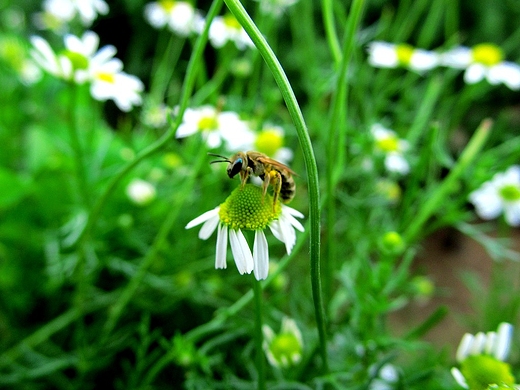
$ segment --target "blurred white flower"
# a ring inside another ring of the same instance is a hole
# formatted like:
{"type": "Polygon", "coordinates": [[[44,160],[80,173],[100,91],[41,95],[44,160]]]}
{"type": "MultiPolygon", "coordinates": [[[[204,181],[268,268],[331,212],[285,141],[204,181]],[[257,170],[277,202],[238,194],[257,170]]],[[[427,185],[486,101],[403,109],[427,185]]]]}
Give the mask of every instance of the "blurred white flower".
{"type": "Polygon", "coordinates": [[[129,199],[134,203],[141,206],[149,204],[156,196],[156,190],[153,184],[143,180],[139,179],[133,179],[126,188],[126,193],[129,199]]]}
{"type": "Polygon", "coordinates": [[[373,67],[388,68],[404,67],[419,72],[423,72],[434,68],[439,65],[439,56],[437,53],[421,49],[418,49],[406,44],[394,44],[378,41],[376,41],[369,44],[367,49],[369,56],[368,61],[373,67]]]}
{"type": "Polygon", "coordinates": [[[286,9],[295,4],[300,0],[257,0],[260,4],[260,10],[264,13],[269,14],[275,17],[279,17],[283,14],[286,9]]]}
{"type": "Polygon", "coordinates": [[[496,384],[502,384],[513,387],[515,379],[511,373],[511,368],[505,361],[510,350],[513,330],[513,326],[508,323],[501,323],[498,328],[497,332],[478,333],[474,335],[468,333],[464,335],[457,350],[456,359],[461,366],[460,370],[454,366],[450,371],[459,385],[468,389],[487,389],[489,385],[496,384]]]}
{"type": "Polygon", "coordinates": [[[154,27],[159,29],[168,26],[170,30],[182,36],[187,36],[195,30],[195,23],[202,18],[191,4],[183,1],[163,0],[155,2],[149,3],[145,6],[144,12],[146,20],[154,27]]]}
{"type": "Polygon", "coordinates": [[[495,85],[502,83],[511,89],[516,90],[520,89],[520,66],[512,62],[503,61],[504,55],[502,51],[498,46],[488,43],[483,43],[470,48],[461,46],[452,49],[442,54],[441,59],[441,64],[445,66],[457,69],[465,69],[464,78],[465,82],[469,84],[474,84],[486,79],[490,84],[495,85]]]}
{"type": "Polygon", "coordinates": [[[265,125],[260,132],[256,135],[256,139],[254,143],[254,149],[269,156],[270,157],[287,165],[293,158],[293,150],[283,146],[284,142],[284,131],[282,127],[273,125],[265,125]]]}
{"type": "Polygon", "coordinates": [[[371,132],[374,138],[376,151],[385,154],[385,167],[390,172],[395,172],[404,175],[410,172],[410,167],[404,156],[404,154],[409,148],[408,142],[397,137],[397,134],[392,130],[386,128],[379,124],[374,124],[371,128],[371,132]]]}
{"type": "Polygon", "coordinates": [[[56,77],[74,81],[78,83],[89,82],[91,95],[97,100],[104,101],[111,98],[122,111],[129,111],[134,105],[140,105],[142,101],[141,93],[144,89],[143,83],[136,77],[122,72],[123,64],[119,59],[112,57],[117,53],[114,46],[108,45],[98,50],[99,38],[97,34],[91,31],[86,31],[81,38],[68,34],[64,37],[65,51],[57,56],[48,43],[42,38],[35,36],[30,39],[33,45],[31,55],[35,62],[46,71],[56,77]]]}
{"type": "Polygon", "coordinates": [[[469,200],[475,207],[477,215],[483,219],[488,220],[496,218],[503,212],[507,223],[512,226],[520,226],[520,166],[514,165],[504,172],[495,174],[491,180],[482,184],[481,187],[469,194],[469,200]]]}
{"type": "Polygon", "coordinates": [[[43,14],[36,14],[36,20],[39,27],[44,28],[50,28],[54,29],[71,22],[74,18],[79,17],[81,22],[85,27],[89,27],[99,14],[104,15],[108,13],[109,9],[107,3],[103,0],[45,0],[43,3],[43,14]]]}
{"type": "Polygon", "coordinates": [[[370,367],[371,375],[376,377],[369,384],[368,390],[389,390],[397,388],[399,378],[399,374],[397,370],[394,365],[388,363],[381,366],[377,372],[375,366],[370,367]]]}
{"type": "Polygon", "coordinates": [[[219,147],[224,143],[226,147],[229,151],[239,151],[244,149],[253,144],[255,137],[253,132],[245,121],[241,120],[238,114],[234,112],[221,112],[212,106],[207,105],[192,109],[188,108],[184,113],[183,120],[176,133],[176,138],[182,138],[201,132],[209,148],[215,148],[219,147]]]}
{"type": "Polygon", "coordinates": [[[267,325],[262,325],[262,330],[264,335],[263,348],[266,354],[267,359],[272,366],[276,367],[287,368],[295,365],[301,361],[303,350],[303,339],[300,331],[296,323],[292,318],[284,317],[282,321],[281,329],[279,334],[277,334],[267,325]]]}
{"type": "MultiPolygon", "coordinates": [[[[214,18],[209,29],[209,40],[213,47],[220,48],[230,41],[234,43],[238,49],[243,50],[249,47],[254,47],[253,42],[234,16],[231,14],[227,14],[223,16],[218,16],[214,18]]],[[[204,29],[205,20],[201,20],[196,23],[196,29],[199,33],[204,29]]]]}

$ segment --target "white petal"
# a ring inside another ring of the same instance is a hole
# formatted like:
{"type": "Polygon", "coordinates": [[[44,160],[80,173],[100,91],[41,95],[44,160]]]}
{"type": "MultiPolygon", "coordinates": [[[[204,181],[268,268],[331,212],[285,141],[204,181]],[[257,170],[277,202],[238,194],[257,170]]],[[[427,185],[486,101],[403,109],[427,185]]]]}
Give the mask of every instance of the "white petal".
{"type": "Polygon", "coordinates": [[[267,278],[268,274],[269,267],[269,263],[268,246],[266,237],[262,230],[255,231],[255,236],[253,248],[254,274],[257,280],[263,280],[267,278]]]}
{"type": "Polygon", "coordinates": [[[230,242],[233,255],[238,270],[240,274],[249,273],[253,272],[254,265],[253,258],[250,249],[246,240],[241,230],[237,230],[229,229],[230,242]]]}
{"type": "Polygon", "coordinates": [[[497,340],[497,336],[496,332],[487,332],[486,336],[486,340],[483,351],[486,354],[493,354],[494,350],[497,340]]]}
{"type": "Polygon", "coordinates": [[[480,332],[475,335],[475,336],[469,352],[470,355],[477,355],[482,353],[483,352],[486,341],[486,336],[484,333],[480,332]]]}
{"type": "Polygon", "coordinates": [[[373,66],[377,67],[388,68],[392,68],[397,67],[399,63],[398,61],[396,47],[394,44],[390,44],[385,42],[373,42],[368,45],[367,50],[369,54],[368,62],[373,66]]]}
{"type": "Polygon", "coordinates": [[[220,205],[214,209],[206,212],[191,221],[186,225],[185,229],[189,229],[198,225],[212,218],[218,217],[220,209],[220,205]]]}
{"type": "Polygon", "coordinates": [[[176,138],[184,138],[194,134],[198,131],[197,127],[195,126],[191,123],[182,123],[178,128],[176,134],[176,138]]]}
{"type": "Polygon", "coordinates": [[[471,49],[464,47],[458,47],[444,53],[440,56],[440,63],[445,66],[458,69],[462,69],[466,68],[470,64],[472,60],[472,56],[471,49]]]}
{"type": "Polygon", "coordinates": [[[459,362],[463,361],[469,354],[470,350],[471,347],[473,343],[474,337],[472,334],[466,333],[462,338],[456,353],[456,360],[459,362]]]}
{"type": "Polygon", "coordinates": [[[227,225],[221,224],[218,227],[218,231],[216,249],[216,254],[215,269],[225,269],[227,266],[226,258],[227,256],[227,245],[228,229],[227,225]]]}
{"type": "Polygon", "coordinates": [[[418,71],[424,71],[432,69],[439,65],[440,60],[438,54],[428,51],[419,49],[415,49],[410,60],[410,64],[409,65],[411,69],[418,71]]]}
{"type": "Polygon", "coordinates": [[[464,81],[469,84],[474,84],[480,82],[486,75],[487,71],[486,67],[481,64],[471,64],[466,70],[464,74],[464,81]]]}
{"type": "Polygon", "coordinates": [[[400,174],[405,175],[409,173],[410,169],[409,165],[407,161],[401,154],[393,152],[389,152],[385,158],[385,165],[386,169],[390,172],[395,172],[400,174]]]}
{"type": "Polygon", "coordinates": [[[205,222],[200,230],[198,235],[200,239],[205,240],[209,238],[215,230],[218,225],[220,221],[218,217],[219,216],[212,218],[211,218],[205,222]]]}
{"type": "Polygon", "coordinates": [[[487,220],[493,219],[499,216],[502,210],[502,202],[500,197],[497,192],[495,185],[491,182],[486,182],[478,189],[474,191],[469,194],[469,200],[475,207],[477,215],[481,218],[487,220]]]}
{"type": "Polygon", "coordinates": [[[457,368],[453,367],[451,370],[452,375],[458,384],[462,387],[467,389],[469,388],[465,379],[465,378],[461,372],[457,368]]]}
{"type": "Polygon", "coordinates": [[[510,202],[504,203],[504,214],[506,222],[511,226],[517,227],[520,226],[520,202],[516,201],[518,202],[510,202]]]}
{"type": "Polygon", "coordinates": [[[498,328],[497,332],[497,336],[496,345],[494,349],[493,356],[499,360],[503,361],[507,358],[510,349],[513,330],[513,326],[508,323],[501,323],[498,328]]]}

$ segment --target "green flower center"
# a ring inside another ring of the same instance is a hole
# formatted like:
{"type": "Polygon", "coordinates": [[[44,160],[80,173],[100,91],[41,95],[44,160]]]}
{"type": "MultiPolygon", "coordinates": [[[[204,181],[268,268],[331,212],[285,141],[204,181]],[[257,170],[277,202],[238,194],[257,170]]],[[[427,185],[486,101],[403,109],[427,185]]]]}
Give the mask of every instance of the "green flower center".
{"type": "Polygon", "coordinates": [[[198,128],[203,131],[213,130],[218,128],[218,124],[217,117],[215,116],[205,116],[200,119],[198,123],[198,128]]]}
{"type": "Polygon", "coordinates": [[[504,56],[502,50],[497,46],[493,44],[485,43],[477,45],[472,48],[472,54],[474,62],[484,64],[482,65],[491,66],[496,65],[502,61],[504,56]]]}
{"type": "Polygon", "coordinates": [[[396,53],[398,61],[401,65],[408,65],[410,64],[414,49],[413,47],[407,44],[400,44],[396,46],[396,53]]]}
{"type": "Polygon", "coordinates": [[[510,201],[511,202],[520,200],[520,189],[518,186],[511,184],[507,185],[506,185],[499,189],[499,193],[502,198],[506,201],[510,201]]]}
{"type": "Polygon", "coordinates": [[[240,30],[241,26],[237,19],[231,14],[226,14],[223,18],[224,24],[230,28],[237,30],[240,30]]]}
{"type": "Polygon", "coordinates": [[[87,69],[88,67],[88,62],[89,64],[88,58],[83,55],[83,54],[67,50],[63,53],[71,62],[74,70],[80,70],[87,69]]]}
{"type": "Polygon", "coordinates": [[[257,150],[270,156],[273,156],[283,145],[283,136],[280,132],[275,129],[266,129],[261,132],[257,137],[255,142],[255,146],[257,150]]]}
{"type": "Polygon", "coordinates": [[[275,359],[281,364],[286,363],[297,363],[294,361],[294,357],[301,356],[301,347],[300,343],[298,339],[294,334],[290,333],[281,333],[274,338],[270,344],[269,349],[275,359]]]}
{"type": "Polygon", "coordinates": [[[384,138],[380,139],[376,141],[376,144],[379,149],[385,152],[392,152],[399,151],[399,139],[395,136],[391,135],[384,138]]]}
{"type": "Polygon", "coordinates": [[[507,363],[500,361],[493,357],[488,355],[473,355],[467,357],[461,364],[461,372],[465,378],[470,390],[486,390],[490,384],[499,384],[512,385],[515,383],[515,379],[512,374],[510,367],[507,363]]]}
{"type": "Polygon", "coordinates": [[[262,230],[268,227],[269,223],[278,218],[281,212],[281,206],[279,200],[273,212],[273,200],[270,194],[266,194],[264,198],[261,188],[251,184],[246,184],[243,188],[237,187],[220,207],[219,216],[221,221],[232,229],[236,230],[240,229],[251,230],[262,230]]]}

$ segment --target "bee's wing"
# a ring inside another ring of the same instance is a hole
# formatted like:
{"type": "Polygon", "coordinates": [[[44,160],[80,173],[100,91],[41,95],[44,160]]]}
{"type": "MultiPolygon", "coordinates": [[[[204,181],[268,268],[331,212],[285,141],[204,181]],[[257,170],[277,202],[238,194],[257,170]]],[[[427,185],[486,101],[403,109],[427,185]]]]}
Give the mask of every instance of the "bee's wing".
{"type": "Polygon", "coordinates": [[[290,169],[289,167],[282,163],[266,156],[262,156],[257,158],[258,161],[264,164],[270,164],[275,167],[279,169],[288,171],[290,174],[298,176],[297,173],[290,169]]]}

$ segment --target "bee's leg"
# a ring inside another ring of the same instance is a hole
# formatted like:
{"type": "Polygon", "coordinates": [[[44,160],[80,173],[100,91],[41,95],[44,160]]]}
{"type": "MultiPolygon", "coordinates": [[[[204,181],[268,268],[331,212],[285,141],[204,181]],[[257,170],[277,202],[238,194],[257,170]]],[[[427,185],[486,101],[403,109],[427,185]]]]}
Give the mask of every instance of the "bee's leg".
{"type": "Polygon", "coordinates": [[[275,211],[277,202],[278,196],[281,190],[282,181],[281,174],[278,172],[276,172],[276,176],[274,177],[273,184],[274,189],[273,198],[273,212],[275,211]]]}
{"type": "Polygon", "coordinates": [[[262,200],[264,200],[268,188],[271,181],[271,172],[264,174],[263,184],[262,187],[263,191],[263,195],[262,200]]]}
{"type": "Polygon", "coordinates": [[[243,189],[246,183],[250,173],[250,168],[249,167],[245,170],[240,171],[241,184],[241,188],[243,189]]]}

